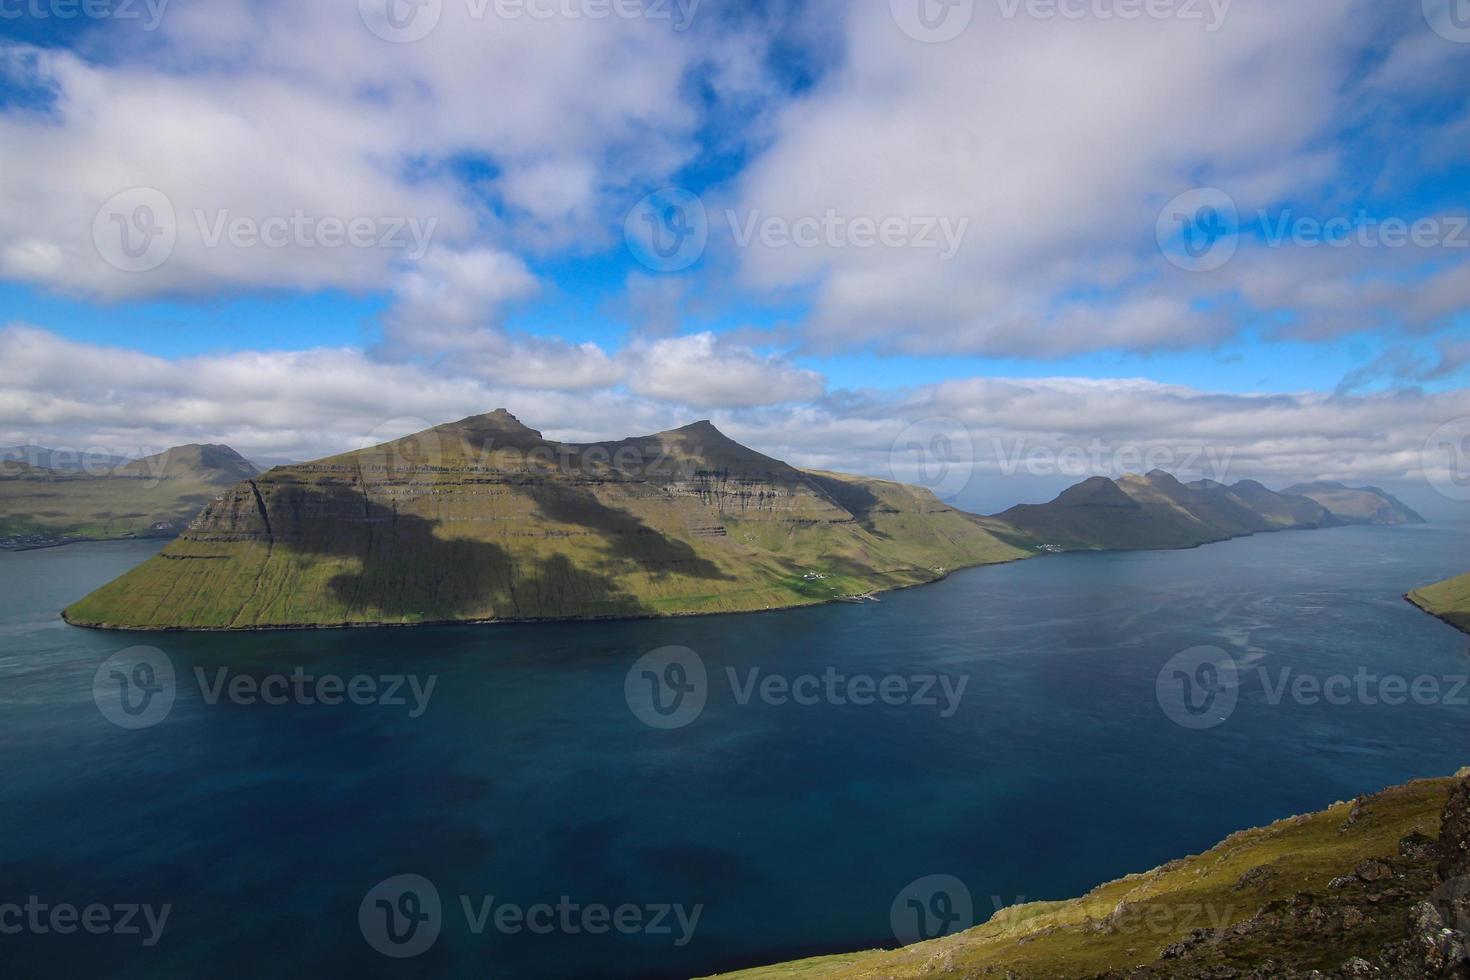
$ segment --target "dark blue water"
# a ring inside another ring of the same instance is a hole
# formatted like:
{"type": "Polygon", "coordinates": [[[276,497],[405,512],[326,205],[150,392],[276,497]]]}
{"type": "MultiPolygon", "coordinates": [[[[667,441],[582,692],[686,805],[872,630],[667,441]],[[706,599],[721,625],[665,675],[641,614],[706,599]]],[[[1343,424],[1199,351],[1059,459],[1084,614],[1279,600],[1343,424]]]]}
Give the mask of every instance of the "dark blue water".
{"type": "Polygon", "coordinates": [[[1258,671],[1463,676],[1470,639],[1407,605],[1401,592],[1470,568],[1470,526],[1433,526],[1268,534],[1189,551],[1059,556],[959,573],[943,583],[885,596],[882,602],[743,616],[615,623],[206,635],[100,633],[65,627],[54,610],[147,556],[151,544],[87,544],[0,557],[0,746],[0,902],[172,906],[158,943],[144,947],[141,935],[0,934],[0,967],[10,975],[200,976],[213,972],[273,976],[682,977],[806,954],[893,943],[889,904],[912,879],[942,872],[967,883],[981,919],[999,902],[1056,898],[1210,845],[1230,832],[1410,778],[1446,774],[1470,761],[1470,709],[1461,704],[1271,703],[1258,671]],[[193,669],[261,677],[293,671],[436,677],[427,709],[415,719],[407,706],[206,703],[193,669]],[[949,718],[930,705],[737,703],[725,671],[781,673],[969,676],[963,699],[949,718]],[[679,934],[473,931],[458,897],[528,906],[538,903],[703,907],[691,940],[675,946],[679,934]],[[1239,706],[1223,724],[1199,732],[1174,725],[1160,708],[1154,682],[1171,655],[1199,644],[1227,648],[1244,667],[1239,706]],[[625,700],[624,677],[641,654],[672,643],[696,650],[710,674],[707,708],[687,727],[660,731],[639,721],[625,700]],[[418,957],[391,960],[372,949],[359,925],[359,905],[379,881],[405,873],[431,880],[443,902],[440,938],[418,957]],[[105,719],[92,694],[104,658],[140,642],[164,650],[179,678],[171,712],[153,727],[125,730],[105,719]]]}

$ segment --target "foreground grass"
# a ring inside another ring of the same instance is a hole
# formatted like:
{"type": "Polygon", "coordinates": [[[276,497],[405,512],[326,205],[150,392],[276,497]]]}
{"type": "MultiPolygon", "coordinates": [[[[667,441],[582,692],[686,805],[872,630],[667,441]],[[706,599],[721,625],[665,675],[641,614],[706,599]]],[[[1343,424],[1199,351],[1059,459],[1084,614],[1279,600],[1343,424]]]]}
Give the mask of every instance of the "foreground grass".
{"type": "MultiPolygon", "coordinates": [[[[1201,927],[1223,928],[1250,918],[1271,902],[1288,902],[1300,892],[1326,893],[1331,879],[1348,874],[1363,858],[1396,856],[1400,839],[1414,832],[1437,837],[1441,812],[1458,778],[1420,780],[1373,795],[1361,808],[1349,802],[1233,835],[1204,853],[1175,861],[1155,870],[1109,882],[1077,899],[1015,906],[1000,911],[987,923],[956,935],[893,950],[820,957],[722,975],[729,980],[872,980],[945,976],[968,977],[1080,978],[1154,964],[1165,949],[1201,927]]],[[[1402,937],[1404,919],[1396,910],[1324,945],[1321,937],[1267,931],[1231,944],[1227,965],[1239,969],[1282,957],[1314,968],[1333,969],[1353,955],[1371,957],[1383,944],[1402,937]]]]}

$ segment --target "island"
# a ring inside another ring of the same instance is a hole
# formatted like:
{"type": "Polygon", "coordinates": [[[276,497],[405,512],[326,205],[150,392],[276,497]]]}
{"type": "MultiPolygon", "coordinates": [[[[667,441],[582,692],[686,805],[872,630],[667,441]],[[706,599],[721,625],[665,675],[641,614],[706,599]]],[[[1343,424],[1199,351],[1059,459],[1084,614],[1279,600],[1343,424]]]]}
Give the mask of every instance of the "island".
{"type": "MultiPolygon", "coordinates": [[[[1022,506],[988,517],[960,511],[925,489],[870,477],[801,469],[743,446],[705,420],[648,436],[585,444],[552,441],[501,409],[431,428],[373,447],[249,476],[216,496],[177,538],[155,556],[67,608],[63,616],[75,626],[146,630],[210,630],[641,617],[758,611],[872,596],[880,592],[934,581],[957,569],[1073,550],[1188,547],[1264,531],[1319,528],[1341,523],[1327,505],[1251,483],[1186,485],[1164,472],[1087,480],[1047,504],[1022,506]]],[[[1418,518],[1389,497],[1381,502],[1387,514],[1418,518]]]]}

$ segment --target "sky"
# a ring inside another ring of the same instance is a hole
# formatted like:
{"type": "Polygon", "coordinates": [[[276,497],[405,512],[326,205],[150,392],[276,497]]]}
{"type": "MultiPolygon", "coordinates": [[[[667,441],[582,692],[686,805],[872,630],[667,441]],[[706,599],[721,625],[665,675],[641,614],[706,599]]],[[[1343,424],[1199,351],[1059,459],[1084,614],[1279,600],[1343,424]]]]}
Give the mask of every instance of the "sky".
{"type": "Polygon", "coordinates": [[[1470,0],[872,0],[0,0],[0,441],[140,454],[187,442],[224,442],[260,462],[315,458],[502,406],[554,439],[589,440],[658,431],[706,417],[749,446],[793,463],[920,480],[963,505],[988,510],[1047,497],[1080,478],[1157,466],[1187,478],[1258,479],[1277,487],[1316,477],[1385,484],[1429,509],[1463,507],[1470,490],[1470,0]]]}

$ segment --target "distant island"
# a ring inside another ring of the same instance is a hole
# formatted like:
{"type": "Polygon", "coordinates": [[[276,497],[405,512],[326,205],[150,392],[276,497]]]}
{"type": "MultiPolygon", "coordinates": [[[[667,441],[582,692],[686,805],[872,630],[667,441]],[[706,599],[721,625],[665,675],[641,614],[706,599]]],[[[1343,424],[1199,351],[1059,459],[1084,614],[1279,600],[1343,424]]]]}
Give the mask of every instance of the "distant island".
{"type": "Polygon", "coordinates": [[[246,475],[214,496],[187,529],[157,555],[64,610],[65,620],[76,625],[125,629],[243,629],[683,615],[764,610],[849,599],[936,580],[959,568],[1016,560],[1056,551],[1191,547],[1264,531],[1423,520],[1382,490],[1316,483],[1278,494],[1255,482],[1183,484],[1167,473],[1088,479],[1047,504],[1019,506],[989,518],[947,506],[926,489],[871,478],[799,469],[738,444],[706,421],[659,433],[612,442],[573,444],[548,440],[501,408],[358,451],[246,475]]]}
{"type": "Polygon", "coordinates": [[[190,444],[134,461],[114,456],[65,454],[36,445],[0,450],[0,549],[17,550],[54,546],[76,541],[177,536],[219,494],[260,471],[228,446],[190,444]]]}

